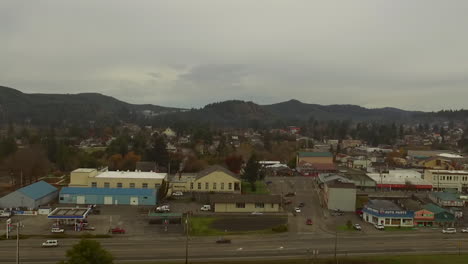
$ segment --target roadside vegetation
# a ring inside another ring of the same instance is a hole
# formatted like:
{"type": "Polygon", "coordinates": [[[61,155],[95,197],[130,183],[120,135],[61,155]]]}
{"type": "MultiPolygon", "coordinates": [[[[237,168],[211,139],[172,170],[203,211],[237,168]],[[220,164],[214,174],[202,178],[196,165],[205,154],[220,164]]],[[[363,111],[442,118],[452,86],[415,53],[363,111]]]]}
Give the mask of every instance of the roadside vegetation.
{"type": "Polygon", "coordinates": [[[246,194],[270,194],[270,190],[267,187],[266,183],[263,181],[256,181],[255,184],[255,190],[252,189],[252,184],[248,182],[242,182],[242,192],[246,194]]]}
{"type": "Polygon", "coordinates": [[[249,226],[244,223],[248,220],[253,221],[247,218],[241,219],[229,217],[192,217],[190,220],[190,235],[195,236],[216,236],[233,235],[256,234],[269,234],[287,232],[288,228],[286,224],[286,218],[279,217],[275,218],[269,218],[264,221],[256,221],[249,226]],[[232,229],[225,229],[224,226],[228,226],[232,229]]]}

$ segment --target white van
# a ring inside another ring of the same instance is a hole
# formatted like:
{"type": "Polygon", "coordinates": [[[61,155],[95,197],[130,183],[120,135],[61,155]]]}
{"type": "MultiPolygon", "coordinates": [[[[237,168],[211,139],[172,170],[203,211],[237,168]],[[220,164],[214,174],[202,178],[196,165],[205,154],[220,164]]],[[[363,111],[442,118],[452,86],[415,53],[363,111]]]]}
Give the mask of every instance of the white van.
{"type": "Polygon", "coordinates": [[[43,244],[42,242],[42,247],[57,247],[58,245],[58,240],[46,240],[43,244]]]}
{"type": "Polygon", "coordinates": [[[200,210],[203,211],[211,211],[211,205],[203,205],[200,210]]]}

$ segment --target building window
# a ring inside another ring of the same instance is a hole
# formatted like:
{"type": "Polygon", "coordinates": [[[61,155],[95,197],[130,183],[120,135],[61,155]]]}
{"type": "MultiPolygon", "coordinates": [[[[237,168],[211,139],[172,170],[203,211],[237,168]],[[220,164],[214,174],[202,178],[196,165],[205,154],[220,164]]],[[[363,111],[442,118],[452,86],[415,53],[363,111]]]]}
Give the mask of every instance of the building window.
{"type": "Polygon", "coordinates": [[[198,183],[198,189],[201,190],[201,183],[198,183]]]}
{"type": "Polygon", "coordinates": [[[213,190],[216,190],[217,188],[217,184],[215,183],[213,183],[213,190]]]}
{"type": "Polygon", "coordinates": [[[61,199],[63,202],[64,198],[65,197],[60,197],[60,201],[61,199]]]}
{"type": "Polygon", "coordinates": [[[221,183],[221,190],[224,190],[224,183],[221,183]]]}
{"type": "Polygon", "coordinates": [[[143,199],[147,199],[149,198],[145,196],[144,198],[143,196],[143,199]]]}
{"type": "Polygon", "coordinates": [[[245,208],[245,203],[236,203],[236,208],[245,208]]]}
{"type": "Polygon", "coordinates": [[[142,183],[142,188],[146,189],[147,187],[148,189],[148,183],[142,183]]]}
{"type": "Polygon", "coordinates": [[[190,184],[190,189],[193,190],[194,188],[194,184],[192,181],[190,184]]]}
{"type": "Polygon", "coordinates": [[[130,183],[129,186],[131,188],[135,188],[135,183],[130,183]]]}
{"type": "Polygon", "coordinates": [[[110,183],[109,182],[105,182],[104,184],[104,188],[110,188],[110,183]]]}
{"type": "Polygon", "coordinates": [[[117,183],[117,188],[122,188],[122,183],[117,183]]]}
{"type": "Polygon", "coordinates": [[[92,182],[91,185],[91,187],[96,188],[97,186],[97,182],[92,182]]]}
{"type": "Polygon", "coordinates": [[[264,203],[255,203],[255,208],[264,208],[264,203]]]}
{"type": "Polygon", "coordinates": [[[274,208],[274,204],[272,202],[271,207],[272,208],[274,208]]]}
{"type": "Polygon", "coordinates": [[[209,182],[205,183],[205,189],[208,190],[209,188],[209,183],[207,183],[209,182]]]}
{"type": "Polygon", "coordinates": [[[232,183],[228,183],[228,189],[231,190],[232,190],[232,183]]]}

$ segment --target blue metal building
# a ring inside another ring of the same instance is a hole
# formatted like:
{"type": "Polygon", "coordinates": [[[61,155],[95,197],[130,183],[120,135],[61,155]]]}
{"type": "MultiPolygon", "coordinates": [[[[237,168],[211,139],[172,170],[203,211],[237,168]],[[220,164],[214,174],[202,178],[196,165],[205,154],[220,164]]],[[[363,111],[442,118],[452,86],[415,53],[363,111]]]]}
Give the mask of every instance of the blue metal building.
{"type": "Polygon", "coordinates": [[[1,198],[0,199],[0,208],[13,208],[24,207],[28,208],[35,209],[41,205],[45,205],[56,199],[58,193],[58,189],[44,181],[40,181],[19,189],[1,198]]]}
{"type": "Polygon", "coordinates": [[[95,188],[91,187],[87,188],[77,187],[65,187],[61,189],[59,196],[59,203],[64,204],[91,204],[114,205],[156,205],[156,189],[119,188],[95,188]]]}

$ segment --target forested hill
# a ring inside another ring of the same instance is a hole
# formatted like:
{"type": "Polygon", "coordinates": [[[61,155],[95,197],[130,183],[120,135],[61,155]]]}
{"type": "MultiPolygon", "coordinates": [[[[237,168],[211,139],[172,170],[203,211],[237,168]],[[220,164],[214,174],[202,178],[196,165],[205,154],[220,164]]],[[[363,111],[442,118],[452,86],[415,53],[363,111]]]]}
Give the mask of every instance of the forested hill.
{"type": "Polygon", "coordinates": [[[92,121],[109,123],[121,120],[133,120],[139,118],[144,110],[152,111],[154,114],[175,111],[179,109],[152,105],[135,105],[120,101],[114,98],[97,93],[65,94],[27,94],[11,88],[0,86],[0,122],[3,123],[11,121],[20,123],[27,122],[38,125],[62,124],[66,123],[85,122],[92,121]]]}

